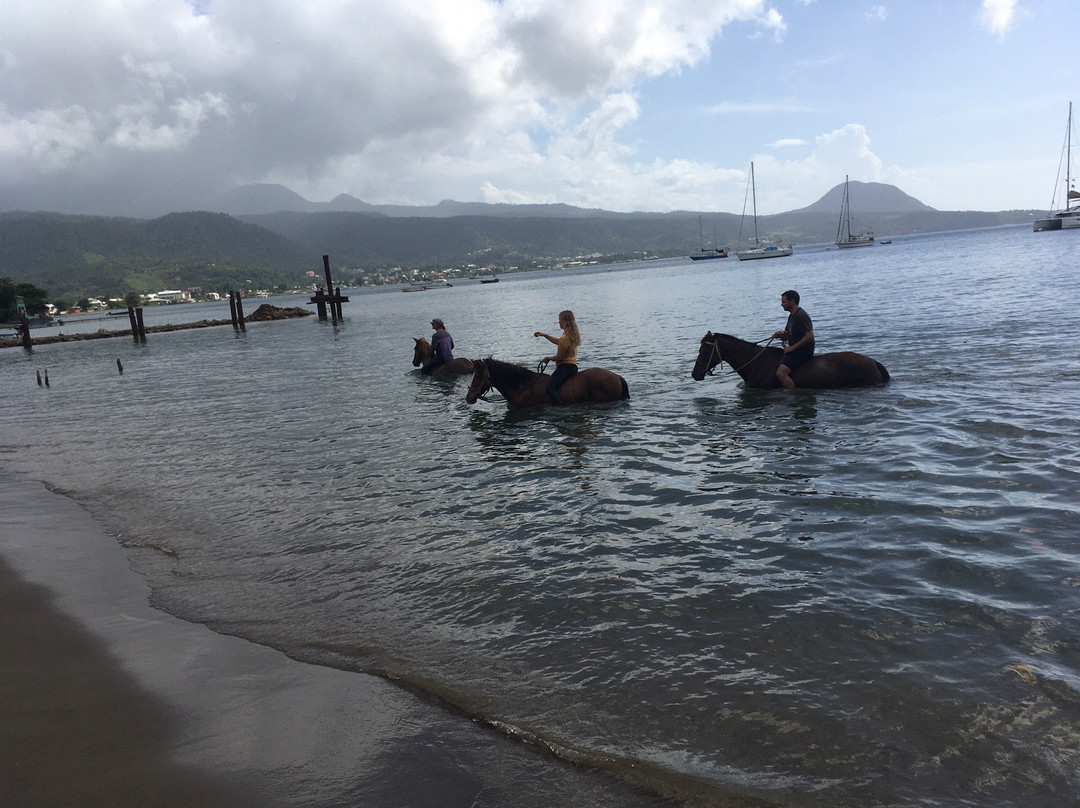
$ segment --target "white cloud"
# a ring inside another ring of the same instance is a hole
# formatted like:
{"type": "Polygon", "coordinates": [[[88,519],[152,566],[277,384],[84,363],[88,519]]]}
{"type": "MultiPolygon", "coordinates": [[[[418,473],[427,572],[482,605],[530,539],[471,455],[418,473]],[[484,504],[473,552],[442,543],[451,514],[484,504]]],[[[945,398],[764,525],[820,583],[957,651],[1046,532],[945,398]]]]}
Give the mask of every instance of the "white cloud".
{"type": "Polygon", "coordinates": [[[982,7],[978,16],[979,22],[996,35],[1003,36],[1011,26],[1016,12],[1016,0],[983,0],[982,7]]]}
{"type": "MultiPolygon", "coordinates": [[[[310,198],[328,198],[345,191],[372,201],[431,201],[432,195],[479,196],[501,186],[509,194],[556,194],[564,182],[582,198],[613,183],[588,176],[598,168],[631,178],[645,169],[622,163],[633,155],[615,136],[639,114],[636,88],[646,79],[694,67],[709,55],[710,45],[726,25],[739,21],[777,35],[784,30],[784,19],[760,0],[626,0],[359,0],[304,4],[283,0],[51,0],[8,0],[0,9],[0,99],[5,111],[0,127],[4,182],[48,174],[60,182],[66,170],[74,181],[107,174],[114,184],[143,183],[143,175],[179,164],[183,175],[164,189],[207,194],[220,182],[283,182],[310,198]]],[[[6,196],[32,198],[32,189],[23,187],[6,196]]]]}

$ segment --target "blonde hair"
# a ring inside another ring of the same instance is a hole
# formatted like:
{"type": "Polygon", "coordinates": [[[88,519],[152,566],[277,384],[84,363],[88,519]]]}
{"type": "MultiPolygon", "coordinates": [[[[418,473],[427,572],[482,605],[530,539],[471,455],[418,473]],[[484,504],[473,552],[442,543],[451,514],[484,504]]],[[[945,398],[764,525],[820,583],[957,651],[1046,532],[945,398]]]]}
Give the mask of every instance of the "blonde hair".
{"type": "Polygon", "coordinates": [[[564,331],[569,338],[571,343],[575,347],[580,346],[581,342],[580,334],[574,314],[571,310],[565,310],[559,313],[560,326],[564,318],[568,321],[563,327],[564,331]]]}

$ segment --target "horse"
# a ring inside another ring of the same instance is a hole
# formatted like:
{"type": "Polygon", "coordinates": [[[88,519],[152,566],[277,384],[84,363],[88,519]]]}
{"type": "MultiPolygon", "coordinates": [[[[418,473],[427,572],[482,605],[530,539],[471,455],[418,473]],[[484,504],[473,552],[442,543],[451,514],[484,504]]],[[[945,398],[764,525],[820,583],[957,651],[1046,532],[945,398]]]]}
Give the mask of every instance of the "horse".
{"type": "MultiPolygon", "coordinates": [[[[464,375],[473,373],[473,362],[465,358],[456,358],[435,368],[430,375],[434,376],[449,375],[464,375]]],[[[412,362],[413,367],[427,366],[432,358],[432,346],[426,338],[414,338],[414,356],[412,362]]]]}
{"type": "MultiPolygon", "coordinates": [[[[552,403],[544,390],[551,377],[545,373],[538,373],[522,366],[489,358],[473,360],[473,376],[465,399],[470,405],[494,387],[501,393],[511,407],[521,408],[552,403]]],[[[606,369],[593,367],[580,371],[567,379],[558,390],[565,404],[588,402],[614,402],[629,399],[630,395],[625,379],[619,375],[606,369]]]]}
{"type": "MultiPolygon", "coordinates": [[[[783,387],[775,375],[784,351],[777,347],[762,346],[734,337],[709,331],[702,339],[692,374],[693,380],[700,381],[717,365],[725,360],[749,387],[759,389],[773,389],[783,387]]],[[[832,389],[876,386],[890,381],[890,374],[882,364],[865,355],[846,351],[816,355],[796,369],[791,375],[797,388],[814,389],[832,389]]]]}

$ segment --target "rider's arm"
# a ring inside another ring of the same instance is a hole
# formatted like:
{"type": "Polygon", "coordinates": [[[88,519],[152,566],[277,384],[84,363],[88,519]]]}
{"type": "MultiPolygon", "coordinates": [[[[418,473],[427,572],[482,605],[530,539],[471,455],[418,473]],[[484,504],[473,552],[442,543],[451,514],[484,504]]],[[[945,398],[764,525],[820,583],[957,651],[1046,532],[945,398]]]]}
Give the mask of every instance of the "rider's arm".
{"type": "Polygon", "coordinates": [[[552,343],[558,345],[558,338],[543,332],[537,331],[534,333],[534,337],[543,337],[552,343]]]}
{"type": "Polygon", "coordinates": [[[812,329],[807,331],[799,341],[793,344],[788,346],[788,351],[793,351],[813,341],[814,339],[814,333],[812,329]]]}

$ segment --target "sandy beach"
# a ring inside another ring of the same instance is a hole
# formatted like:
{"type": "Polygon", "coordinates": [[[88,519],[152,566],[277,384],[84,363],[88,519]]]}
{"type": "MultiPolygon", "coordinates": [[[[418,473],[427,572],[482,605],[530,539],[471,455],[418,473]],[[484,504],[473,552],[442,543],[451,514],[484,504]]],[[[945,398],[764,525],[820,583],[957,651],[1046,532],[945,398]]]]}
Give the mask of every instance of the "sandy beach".
{"type": "Polygon", "coordinates": [[[0,804],[18,806],[407,806],[654,806],[662,803],[606,776],[582,770],[425,701],[379,678],[301,663],[275,651],[180,620],[150,607],[147,583],[129,568],[125,550],[77,503],[22,475],[0,473],[0,804]]]}

